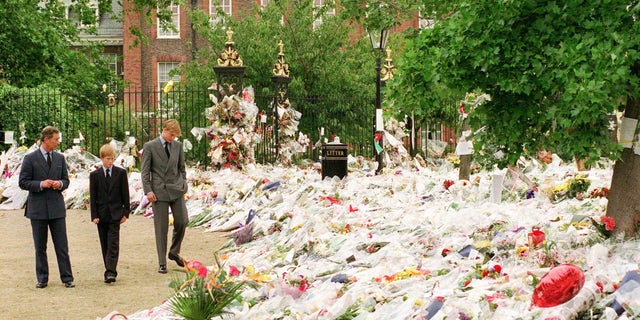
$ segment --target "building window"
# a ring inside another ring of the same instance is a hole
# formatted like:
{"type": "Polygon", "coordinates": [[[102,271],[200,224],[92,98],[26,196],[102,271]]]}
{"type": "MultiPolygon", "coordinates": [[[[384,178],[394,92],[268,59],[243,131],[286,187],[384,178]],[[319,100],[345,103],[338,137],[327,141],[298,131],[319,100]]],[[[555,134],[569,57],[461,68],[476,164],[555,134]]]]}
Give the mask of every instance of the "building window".
{"type": "Polygon", "coordinates": [[[232,16],[232,0],[211,0],[209,6],[209,12],[210,22],[212,25],[220,23],[223,21],[225,15],[228,16],[232,16]],[[218,13],[220,11],[224,12],[224,15],[218,13]]]}
{"type": "Polygon", "coordinates": [[[109,68],[115,76],[119,75],[118,70],[118,55],[114,53],[105,53],[101,55],[103,60],[106,62],[109,68]]]}
{"type": "Polygon", "coordinates": [[[171,79],[175,82],[180,82],[180,74],[171,75],[171,71],[175,69],[179,71],[180,63],[178,62],[158,62],[157,69],[158,89],[161,93],[166,83],[168,83],[171,79]]]}
{"type": "Polygon", "coordinates": [[[167,13],[171,15],[171,21],[161,25],[160,21],[161,20],[157,19],[157,32],[158,38],[171,39],[180,39],[180,6],[173,3],[171,3],[167,8],[162,10],[164,12],[158,12],[158,15],[167,13]]]}
{"type": "MultiPolygon", "coordinates": [[[[336,12],[335,6],[333,6],[333,1],[331,0],[314,0],[313,4],[316,12],[324,7],[328,5],[330,5],[333,7],[325,9],[327,10],[324,13],[324,15],[331,16],[335,16],[336,12]]],[[[322,17],[320,16],[314,21],[313,26],[314,29],[318,28],[322,23],[322,17]]]]}
{"type": "Polygon", "coordinates": [[[66,18],[72,21],[76,24],[77,28],[82,29],[94,28],[98,26],[98,19],[99,15],[97,3],[93,3],[95,2],[90,0],[86,7],[77,4],[73,5],[66,6],[66,18]]]}
{"type": "Polygon", "coordinates": [[[424,29],[433,28],[434,24],[435,24],[435,20],[423,15],[421,12],[418,12],[419,17],[418,24],[419,29],[424,29]]]}

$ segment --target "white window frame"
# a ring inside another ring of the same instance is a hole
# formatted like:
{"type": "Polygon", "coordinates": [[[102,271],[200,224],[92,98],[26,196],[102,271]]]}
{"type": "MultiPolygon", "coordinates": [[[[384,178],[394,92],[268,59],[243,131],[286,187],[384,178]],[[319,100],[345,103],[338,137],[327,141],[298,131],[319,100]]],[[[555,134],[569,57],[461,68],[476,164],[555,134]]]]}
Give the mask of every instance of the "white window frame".
{"type": "Polygon", "coordinates": [[[426,18],[428,17],[423,17],[422,13],[419,10],[418,15],[418,28],[421,29],[429,29],[434,27],[435,21],[434,19],[426,18]]]}
{"type": "Polygon", "coordinates": [[[157,62],[157,80],[158,90],[161,96],[162,90],[165,84],[172,80],[175,82],[180,82],[180,75],[169,76],[170,72],[175,69],[180,68],[181,62],[157,62]]]}
{"type": "Polygon", "coordinates": [[[101,55],[102,59],[108,64],[110,70],[112,70],[115,75],[119,75],[118,70],[118,61],[119,59],[118,54],[114,53],[104,53],[102,54],[101,55]]]}
{"type": "MultiPolygon", "coordinates": [[[[313,4],[314,8],[320,8],[324,7],[327,2],[331,1],[333,0],[313,0],[313,4]]],[[[322,23],[323,21],[322,17],[317,18],[313,23],[313,28],[314,30],[319,27],[322,23]]],[[[326,15],[331,16],[335,16],[336,12],[335,6],[325,13],[326,15]]]]}
{"type": "Polygon", "coordinates": [[[232,16],[233,8],[233,0],[211,0],[209,4],[209,19],[211,24],[214,25],[222,22],[223,17],[219,16],[217,12],[217,8],[220,7],[224,13],[228,16],[232,16]]]}
{"type": "Polygon", "coordinates": [[[157,39],[180,39],[180,6],[172,2],[167,8],[172,12],[172,23],[176,29],[176,31],[172,30],[173,29],[163,30],[160,24],[159,19],[157,19],[157,39]]]}
{"type": "Polygon", "coordinates": [[[65,18],[69,20],[73,20],[75,23],[78,29],[82,30],[87,29],[93,27],[98,27],[100,19],[97,3],[94,3],[94,1],[89,1],[88,7],[94,9],[95,22],[92,24],[84,24],[83,22],[72,9],[70,5],[67,6],[65,12],[65,18]]]}

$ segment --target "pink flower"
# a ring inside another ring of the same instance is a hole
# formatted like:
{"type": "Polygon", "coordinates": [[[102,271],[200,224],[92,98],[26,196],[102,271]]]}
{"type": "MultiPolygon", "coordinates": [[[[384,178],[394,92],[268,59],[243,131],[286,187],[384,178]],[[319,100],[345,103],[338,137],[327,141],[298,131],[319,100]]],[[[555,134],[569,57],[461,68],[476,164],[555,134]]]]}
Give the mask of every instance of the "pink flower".
{"type": "Polygon", "coordinates": [[[232,276],[239,276],[241,274],[240,270],[236,267],[234,266],[230,266],[229,269],[229,274],[232,276]]]}
{"type": "Polygon", "coordinates": [[[186,268],[188,272],[197,272],[197,274],[200,278],[204,279],[206,276],[208,272],[207,268],[199,261],[195,260],[188,260],[185,267],[186,268]]]}
{"type": "Polygon", "coordinates": [[[307,280],[304,280],[304,279],[300,281],[300,283],[299,290],[303,292],[307,290],[309,286],[307,280]]]}
{"type": "Polygon", "coordinates": [[[186,264],[186,267],[188,271],[195,271],[204,266],[202,264],[200,261],[196,260],[188,260],[186,264]]]}
{"type": "Polygon", "coordinates": [[[202,279],[206,278],[208,271],[206,267],[202,266],[198,268],[198,276],[202,279]]]}

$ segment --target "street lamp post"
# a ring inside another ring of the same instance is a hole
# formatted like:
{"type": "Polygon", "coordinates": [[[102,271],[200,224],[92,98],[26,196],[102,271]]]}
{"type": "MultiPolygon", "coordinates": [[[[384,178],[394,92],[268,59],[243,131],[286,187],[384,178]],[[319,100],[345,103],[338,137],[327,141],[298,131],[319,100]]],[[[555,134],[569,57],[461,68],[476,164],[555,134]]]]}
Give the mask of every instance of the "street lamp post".
{"type": "Polygon", "coordinates": [[[369,35],[373,50],[376,52],[376,95],[375,108],[376,106],[374,129],[374,147],[375,157],[378,164],[376,171],[376,175],[382,171],[383,165],[383,154],[382,150],[383,146],[383,132],[384,128],[383,125],[381,101],[381,88],[384,84],[381,78],[381,72],[382,68],[381,61],[381,55],[386,46],[389,30],[383,28],[376,30],[370,30],[369,35]],[[376,147],[376,142],[378,142],[379,147],[376,147]]]}

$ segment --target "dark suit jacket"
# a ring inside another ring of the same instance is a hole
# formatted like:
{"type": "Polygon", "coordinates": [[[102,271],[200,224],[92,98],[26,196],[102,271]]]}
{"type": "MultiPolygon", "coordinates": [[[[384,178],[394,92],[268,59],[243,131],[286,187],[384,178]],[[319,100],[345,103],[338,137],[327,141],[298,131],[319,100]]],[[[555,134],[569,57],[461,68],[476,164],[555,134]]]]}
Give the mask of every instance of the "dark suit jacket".
{"type": "Polygon", "coordinates": [[[159,201],[171,201],[184,196],[188,189],[184,156],[184,153],[181,142],[175,141],[171,142],[171,157],[167,158],[164,147],[159,137],[144,144],[143,149],[141,176],[143,186],[143,190],[145,195],[153,191],[159,201]]]}
{"type": "Polygon", "coordinates": [[[128,218],[130,209],[130,200],[128,180],[126,170],[116,166],[112,166],[111,181],[109,189],[107,191],[106,179],[103,167],[101,167],[90,173],[90,203],[91,219],[99,218],[102,221],[115,220],[119,220],[124,216],[128,218]]]}
{"type": "Polygon", "coordinates": [[[40,148],[26,155],[23,160],[19,177],[19,188],[29,191],[25,209],[25,216],[30,219],[39,220],[44,220],[62,218],[66,217],[66,207],[62,191],[68,188],[69,184],[69,179],[66,161],[63,155],[55,151],[51,153],[52,163],[50,169],[40,150],[40,148]],[[61,189],[55,190],[51,188],[43,189],[40,186],[40,182],[47,179],[62,181],[62,185],[61,189]]]}

